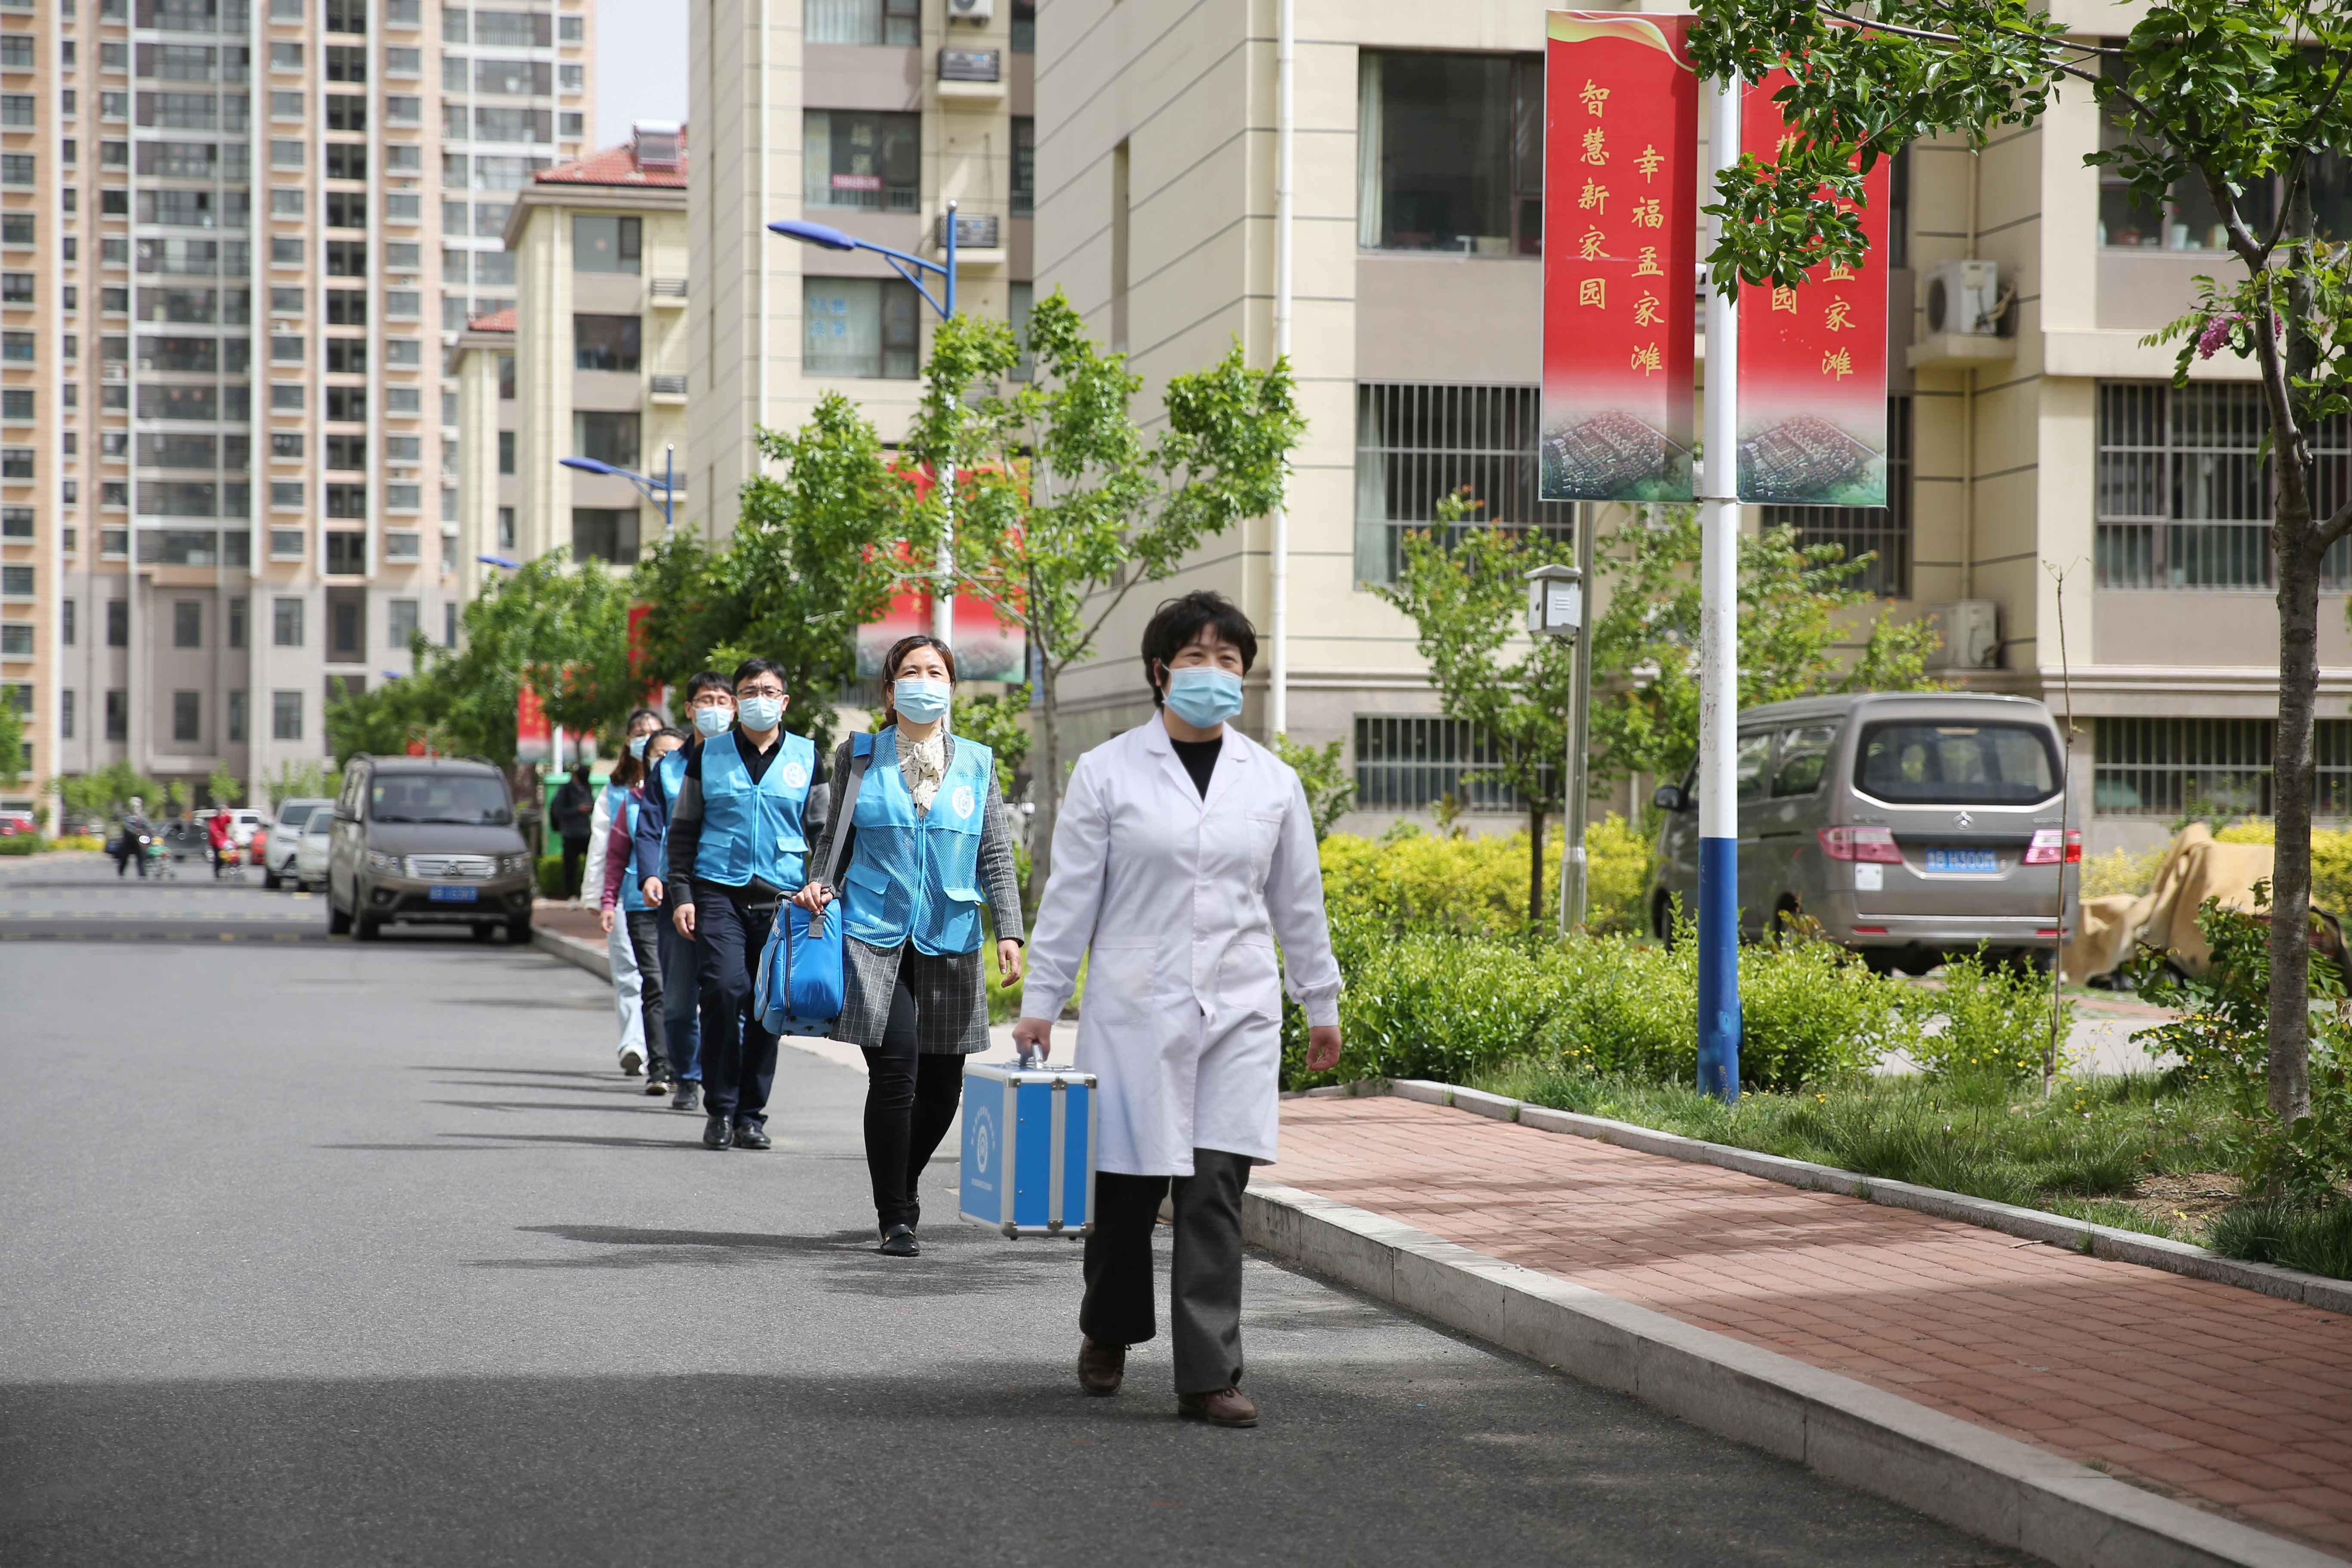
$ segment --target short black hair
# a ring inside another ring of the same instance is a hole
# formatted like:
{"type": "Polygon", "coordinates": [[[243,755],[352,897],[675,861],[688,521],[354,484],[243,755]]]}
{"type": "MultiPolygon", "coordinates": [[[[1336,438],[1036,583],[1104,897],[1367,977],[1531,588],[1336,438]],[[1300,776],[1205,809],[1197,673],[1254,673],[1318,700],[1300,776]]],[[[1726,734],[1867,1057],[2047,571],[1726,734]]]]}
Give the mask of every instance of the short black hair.
{"type": "Polygon", "coordinates": [[[685,701],[689,706],[702,691],[711,689],[722,690],[732,698],[733,685],[724,674],[715,669],[706,669],[690,677],[685,685],[685,701]]]}
{"type": "Polygon", "coordinates": [[[782,664],[770,658],[756,656],[742,661],[734,670],[731,681],[730,690],[761,674],[773,674],[789,695],[791,684],[782,664]]]}
{"type": "Polygon", "coordinates": [[[1164,704],[1164,684],[1156,673],[1157,667],[1171,664],[1181,649],[1195,641],[1205,628],[1213,632],[1216,639],[1238,649],[1245,674],[1254,664],[1257,644],[1255,626],[1235,604],[1214,591],[1198,590],[1161,603],[1142,632],[1141,653],[1156,706],[1164,704]]]}
{"type": "Polygon", "coordinates": [[[691,743],[695,737],[694,732],[672,725],[656,732],[648,739],[648,748],[654,740],[667,738],[678,742],[681,746],[691,743]]]}

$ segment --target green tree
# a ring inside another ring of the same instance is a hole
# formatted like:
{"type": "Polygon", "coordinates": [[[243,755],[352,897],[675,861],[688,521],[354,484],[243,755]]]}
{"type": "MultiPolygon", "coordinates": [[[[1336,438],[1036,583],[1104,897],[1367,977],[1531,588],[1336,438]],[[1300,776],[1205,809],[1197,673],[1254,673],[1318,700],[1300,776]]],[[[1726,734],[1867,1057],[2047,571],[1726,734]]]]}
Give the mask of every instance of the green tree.
{"type": "Polygon", "coordinates": [[[1436,529],[1405,534],[1396,582],[1374,591],[1415,622],[1418,651],[1429,665],[1444,716],[1471,724],[1492,747],[1494,760],[1470,777],[1506,785],[1524,800],[1529,825],[1528,920],[1542,919],[1546,820],[1564,803],[1564,760],[1575,665],[1573,644],[1564,638],[1525,638],[1526,572],[1539,565],[1567,562],[1573,553],[1546,535],[1465,526],[1479,505],[1465,489],[1439,500],[1436,529]]]}
{"type": "MultiPolygon", "coordinates": [[[[1595,554],[1610,592],[1593,627],[1595,706],[1590,729],[1591,771],[1596,780],[1641,772],[1669,779],[1681,779],[1697,754],[1699,711],[1698,646],[1700,528],[1694,510],[1664,508],[1654,527],[1637,520],[1617,529],[1595,554]]],[[[1740,540],[1738,553],[1739,706],[1829,692],[1933,689],[1925,671],[1935,638],[1925,622],[1899,623],[1884,609],[1863,629],[1858,649],[1848,612],[1872,601],[1851,584],[1869,558],[1845,560],[1839,545],[1798,546],[1790,528],[1777,528],[1740,540]]]]}
{"type": "MultiPolygon", "coordinates": [[[[1249,369],[1238,343],[1213,368],[1173,377],[1164,392],[1158,436],[1146,437],[1131,409],[1143,380],[1092,341],[1079,315],[1058,289],[1034,307],[1024,345],[1034,362],[1031,380],[1010,379],[1023,350],[1005,324],[960,315],[936,333],[921,412],[908,435],[908,455],[935,473],[955,464],[954,519],[959,574],[1023,626],[1043,693],[1039,766],[1033,775],[1034,888],[1050,873],[1051,840],[1064,781],[1057,684],[1072,664],[1092,655],[1098,632],[1138,586],[1169,579],[1195,548],[1243,518],[1266,513],[1282,501],[1289,455],[1304,431],[1286,361],[1261,371],[1249,369]]],[[[910,507],[906,536],[921,562],[947,521],[942,491],[936,487],[910,507]]]]}
{"type": "Polygon", "coordinates": [[[58,780],[58,790],[68,812],[79,820],[106,819],[118,815],[133,797],[142,800],[152,812],[162,805],[165,796],[164,787],[127,762],[117,762],[87,773],[64,777],[58,780]]]}
{"type": "Polygon", "coordinates": [[[1328,837],[1339,819],[1352,808],[1356,789],[1343,759],[1344,741],[1334,740],[1320,747],[1290,742],[1286,734],[1274,736],[1271,749],[1297,773],[1307,800],[1318,842],[1328,837]]]}
{"type": "Polygon", "coordinates": [[[953,703],[950,727],[956,735],[968,737],[991,749],[998,774],[1000,791],[1009,803],[1015,798],[1015,776],[1032,750],[1033,736],[1028,720],[1032,701],[1032,687],[1021,682],[999,695],[967,695],[960,686],[953,703]]]}
{"type": "Polygon", "coordinates": [[[0,689],[0,783],[13,787],[22,779],[26,765],[23,716],[13,700],[13,692],[0,689]]]}
{"type": "Polygon", "coordinates": [[[1717,183],[1720,239],[1710,258],[1718,283],[1797,282],[1819,260],[1859,261],[1861,172],[1914,139],[1958,131],[1982,145],[1993,127],[2037,120],[2060,86],[2083,83],[2123,133],[2119,145],[2084,156],[2118,172],[2137,204],[2158,209],[2184,182],[2212,204],[2235,269],[2198,282],[2194,308],[2150,340],[2179,342],[2178,381],[2195,357],[2225,350],[2253,364],[2267,412],[2279,650],[2279,716],[2273,750],[2277,850],[2270,946],[2267,1090],[2271,1111],[2289,1125],[2309,1116],[2309,909],[2321,559],[2329,547],[2352,532],[2352,498],[2316,511],[2312,432],[2352,407],[2352,266],[2345,247],[2319,239],[2312,188],[2315,170],[2352,144],[2352,15],[2342,0],[2159,0],[2144,7],[2121,40],[2096,44],[2065,37],[2065,25],[2025,0],[1877,0],[1866,20],[1835,0],[1697,0],[1693,51],[1700,72],[1759,78],[1780,61],[1800,61],[1795,83],[1777,94],[1793,138],[1772,166],[1746,156],[1717,183]]]}
{"type": "Polygon", "coordinates": [[[907,573],[896,541],[913,488],[891,465],[874,427],[846,397],[827,392],[798,432],[759,431],[760,450],[777,473],[754,476],[741,486],[738,524],[724,547],[715,549],[688,534],[665,538],[636,570],[633,590],[649,608],[641,628],[644,667],[656,680],[675,685],[706,666],[725,670],[752,655],[772,658],[784,667],[787,688],[795,697],[786,727],[811,736],[822,751],[831,748],[835,695],[856,678],[857,628],[881,618],[907,573]]]}
{"type": "Polygon", "coordinates": [[[245,789],[242,781],[226,767],[215,767],[207,778],[206,795],[208,803],[215,807],[234,807],[243,800],[245,789]]]}
{"type": "Polygon", "coordinates": [[[285,762],[267,782],[269,808],[273,815],[285,800],[291,799],[332,799],[340,793],[341,781],[340,771],[315,762],[285,762]]]}

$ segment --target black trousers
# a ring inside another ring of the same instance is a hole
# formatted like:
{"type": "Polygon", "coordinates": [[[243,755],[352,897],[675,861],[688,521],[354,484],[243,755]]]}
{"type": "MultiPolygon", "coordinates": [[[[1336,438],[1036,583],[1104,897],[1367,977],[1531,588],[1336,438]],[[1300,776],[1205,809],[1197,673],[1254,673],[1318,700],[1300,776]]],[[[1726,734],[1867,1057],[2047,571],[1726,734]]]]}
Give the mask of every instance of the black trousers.
{"type": "Polygon", "coordinates": [[[567,836],[562,839],[562,871],[563,897],[575,898],[580,895],[585,859],[590,841],[587,837],[574,838],[567,836]]]}
{"type": "Polygon", "coordinates": [[[1096,1176],[1097,1223],[1085,1246],[1081,1332],[1096,1342],[1132,1345],[1156,1337],[1151,1232],[1161,1199],[1173,1183],[1174,1249],[1171,1298],[1175,1382],[1179,1394],[1213,1393],[1239,1385],[1243,1371],[1240,1334],[1243,1250],[1240,1204],[1251,1166],[1246,1155],[1196,1147],[1193,1176],[1138,1176],[1102,1172],[1096,1176]]]}
{"type": "Polygon", "coordinates": [[[902,979],[896,988],[880,1047],[864,1050],[870,1080],[864,1113],[864,1134],[878,1228],[886,1235],[893,1225],[919,1225],[919,1178],[958,1113],[965,1060],[962,1055],[921,1051],[919,1048],[919,1013],[911,993],[902,979]]]}
{"type": "Polygon", "coordinates": [[[701,998],[703,1104],[707,1114],[742,1124],[763,1124],[777,1063],[778,1040],[751,1016],[752,972],[778,912],[775,903],[731,894],[728,889],[697,882],[697,948],[701,998]]]}
{"type": "Polygon", "coordinates": [[[618,910],[640,975],[640,1009],[646,1047],[648,1081],[662,1082],[672,1077],[672,1064],[667,1050],[660,936],[663,916],[659,910],[618,910]]]}

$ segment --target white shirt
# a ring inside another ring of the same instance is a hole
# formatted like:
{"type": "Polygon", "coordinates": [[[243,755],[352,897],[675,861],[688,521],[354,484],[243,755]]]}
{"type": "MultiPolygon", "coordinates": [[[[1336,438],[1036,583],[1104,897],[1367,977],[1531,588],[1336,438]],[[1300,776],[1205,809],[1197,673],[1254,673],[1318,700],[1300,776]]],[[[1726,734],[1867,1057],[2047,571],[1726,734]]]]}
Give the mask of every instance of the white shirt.
{"type": "Polygon", "coordinates": [[[1051,871],[1029,946],[1024,1014],[1055,1018],[1075,988],[1080,959],[1090,957],[1078,1034],[1077,1066],[1098,1075],[1097,1170],[1132,1174],[1191,1174],[1194,1147],[1219,1149],[1270,1163],[1276,1155],[1282,996],[1285,988],[1316,1026],[1337,1024],[1340,977],[1330,946],[1311,813],[1294,770],[1229,727],[1204,800],[1155,717],[1081,757],[1055,829],[1051,871]]]}

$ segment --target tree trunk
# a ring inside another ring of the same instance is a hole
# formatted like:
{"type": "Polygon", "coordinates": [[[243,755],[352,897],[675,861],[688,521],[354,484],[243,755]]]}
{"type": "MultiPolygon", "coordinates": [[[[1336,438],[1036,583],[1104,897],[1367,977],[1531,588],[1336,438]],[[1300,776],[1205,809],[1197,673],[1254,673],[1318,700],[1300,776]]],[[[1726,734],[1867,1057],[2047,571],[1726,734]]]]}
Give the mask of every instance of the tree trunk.
{"type": "Polygon", "coordinates": [[[1539,925],[1544,917],[1544,854],[1546,836],[1546,810],[1541,804],[1531,804],[1529,810],[1530,842],[1530,867],[1528,902],[1528,920],[1531,925],[1539,925]]]}
{"type": "Polygon", "coordinates": [[[1039,671],[1042,708],[1041,761],[1031,783],[1035,806],[1028,834],[1032,867],[1028,891],[1028,915],[1033,922],[1051,870],[1052,839],[1058,814],[1064,778],[1061,763],[1056,669],[1051,660],[1040,659],[1039,671]]]}
{"type": "Polygon", "coordinates": [[[2273,1113],[2288,1124],[2309,1114],[2308,1042],[2309,904],[2311,883],[2311,821],[2316,697],[2319,566],[2308,510],[2295,518],[2283,507],[2276,520],[2277,603],[2280,622],[2279,713],[2273,747],[2273,775],[2275,841],[2269,941],[2271,966],[2268,1001],[2268,1099],[2273,1113]]]}
{"type": "MultiPolygon", "coordinates": [[[[2290,182],[2285,227],[2289,236],[2284,364],[2274,349],[2267,357],[2265,383],[2273,409],[2273,555],[2280,630],[2279,712],[2273,757],[2274,840],[2267,1033],[2268,1102],[2273,1113],[2289,1124],[2310,1114],[2308,986],[2312,794],[2317,684],[2318,586],[2322,556],[2313,516],[2308,434],[2297,418],[2291,389],[2314,372],[2318,347],[2309,329],[2315,306],[2309,271],[2315,225],[2307,176],[2290,182]]],[[[2259,320],[2254,329],[2277,342],[2269,320],[2259,320]]]]}

